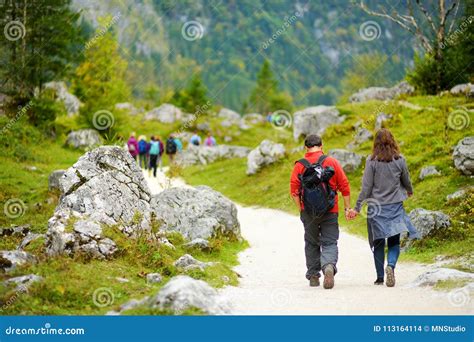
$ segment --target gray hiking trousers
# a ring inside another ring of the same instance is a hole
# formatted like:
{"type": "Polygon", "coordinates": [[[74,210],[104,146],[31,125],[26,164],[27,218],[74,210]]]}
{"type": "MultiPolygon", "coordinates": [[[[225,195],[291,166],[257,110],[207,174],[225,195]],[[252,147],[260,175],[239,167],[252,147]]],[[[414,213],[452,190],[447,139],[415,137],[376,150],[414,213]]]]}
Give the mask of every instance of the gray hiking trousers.
{"type": "Polygon", "coordinates": [[[316,275],[320,276],[320,272],[328,265],[332,265],[336,274],[337,271],[336,266],[338,258],[338,249],[337,242],[339,237],[338,214],[336,213],[327,213],[320,218],[314,218],[303,210],[300,215],[300,218],[303,223],[305,231],[304,237],[305,243],[306,266],[307,266],[306,278],[309,280],[311,276],[316,275]]]}

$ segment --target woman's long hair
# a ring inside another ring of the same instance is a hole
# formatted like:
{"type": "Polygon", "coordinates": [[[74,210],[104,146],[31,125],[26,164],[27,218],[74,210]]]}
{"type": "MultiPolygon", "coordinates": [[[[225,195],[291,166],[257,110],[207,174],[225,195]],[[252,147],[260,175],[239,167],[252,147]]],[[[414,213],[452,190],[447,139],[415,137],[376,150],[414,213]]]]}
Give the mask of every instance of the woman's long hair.
{"type": "Polygon", "coordinates": [[[400,158],[400,150],[398,145],[395,140],[394,136],[392,134],[388,129],[382,128],[376,134],[375,138],[372,152],[371,159],[384,162],[390,162],[400,158]]]}

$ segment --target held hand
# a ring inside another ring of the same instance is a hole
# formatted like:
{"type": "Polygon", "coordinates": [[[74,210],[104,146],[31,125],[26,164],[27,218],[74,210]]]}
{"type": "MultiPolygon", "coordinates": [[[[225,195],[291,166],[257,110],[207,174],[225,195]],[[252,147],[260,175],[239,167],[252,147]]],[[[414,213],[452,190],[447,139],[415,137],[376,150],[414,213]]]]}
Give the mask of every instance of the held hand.
{"type": "Polygon", "coordinates": [[[358,214],[358,212],[351,208],[347,208],[349,209],[345,210],[345,214],[346,220],[353,220],[358,214]]]}

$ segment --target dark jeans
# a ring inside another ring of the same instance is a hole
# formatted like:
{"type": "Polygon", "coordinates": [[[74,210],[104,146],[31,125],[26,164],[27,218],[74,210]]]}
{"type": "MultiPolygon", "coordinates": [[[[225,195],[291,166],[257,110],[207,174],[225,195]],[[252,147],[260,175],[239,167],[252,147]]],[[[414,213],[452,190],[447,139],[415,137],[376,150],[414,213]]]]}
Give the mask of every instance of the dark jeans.
{"type": "Polygon", "coordinates": [[[150,154],[150,163],[149,168],[153,170],[153,176],[156,177],[157,165],[158,155],[150,154]]]}
{"type": "Polygon", "coordinates": [[[334,271],[337,272],[336,266],[338,258],[338,249],[337,242],[339,237],[338,214],[336,213],[327,213],[320,218],[315,218],[303,211],[300,215],[301,220],[303,223],[305,231],[304,237],[305,241],[305,251],[307,271],[306,276],[307,279],[314,275],[320,275],[320,271],[324,269],[327,265],[331,265],[334,267],[334,271]]]}
{"type": "Polygon", "coordinates": [[[148,165],[147,164],[147,154],[145,153],[143,154],[139,154],[139,166],[144,169],[147,169],[148,165]]]}
{"type": "MultiPolygon", "coordinates": [[[[375,239],[374,242],[374,260],[377,276],[377,278],[384,278],[385,249],[385,239],[375,239]]],[[[388,265],[395,268],[400,252],[400,233],[387,239],[388,250],[387,257],[388,265]]]]}

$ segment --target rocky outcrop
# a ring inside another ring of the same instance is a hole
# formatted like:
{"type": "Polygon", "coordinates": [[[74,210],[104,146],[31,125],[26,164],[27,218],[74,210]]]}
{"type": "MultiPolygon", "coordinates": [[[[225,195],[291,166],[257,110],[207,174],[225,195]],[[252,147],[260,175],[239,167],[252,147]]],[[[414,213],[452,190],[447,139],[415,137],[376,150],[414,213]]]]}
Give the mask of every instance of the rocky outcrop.
{"type": "Polygon", "coordinates": [[[462,198],[468,194],[470,192],[474,190],[474,186],[470,186],[463,189],[461,189],[451,194],[447,195],[446,200],[449,201],[453,201],[462,198]]]}
{"type": "Polygon", "coordinates": [[[453,158],[455,167],[465,175],[474,175],[474,136],[469,136],[459,141],[453,152],[453,158]]]}
{"type": "Polygon", "coordinates": [[[474,281],[474,274],[460,271],[454,269],[444,268],[438,268],[440,269],[431,270],[420,275],[409,285],[409,287],[422,286],[432,286],[436,285],[439,281],[469,279],[474,281]]]}
{"type": "Polygon", "coordinates": [[[177,107],[171,104],[165,103],[158,107],[153,109],[145,114],[144,120],[147,121],[151,120],[155,120],[159,121],[163,123],[173,123],[177,121],[182,119],[183,115],[182,110],[177,107]]]}
{"type": "Polygon", "coordinates": [[[130,115],[134,116],[140,113],[143,109],[139,109],[135,107],[132,103],[126,102],[122,103],[119,103],[115,104],[115,109],[127,112],[130,115]]]}
{"type": "Polygon", "coordinates": [[[235,204],[218,192],[206,186],[200,186],[195,188],[169,188],[152,197],[151,202],[151,206],[155,219],[160,225],[160,229],[166,231],[177,231],[190,240],[198,238],[207,239],[214,235],[220,234],[234,238],[240,238],[240,226],[237,216],[237,209],[235,204]]]}
{"type": "Polygon", "coordinates": [[[210,249],[209,242],[208,240],[200,238],[197,238],[183,245],[183,246],[187,248],[194,249],[192,248],[203,250],[208,250],[210,249]]]}
{"type": "Polygon", "coordinates": [[[185,309],[196,308],[209,315],[218,315],[230,313],[231,309],[230,303],[225,299],[219,295],[217,291],[202,280],[196,280],[187,276],[180,275],[173,278],[158,292],[158,294],[151,298],[147,304],[153,308],[158,308],[164,310],[170,310],[177,314],[181,314],[185,309]]]}
{"type": "Polygon", "coordinates": [[[431,166],[426,166],[424,167],[420,170],[419,179],[422,180],[426,178],[426,177],[439,176],[442,174],[437,170],[435,166],[433,166],[429,165],[431,166]]]}
{"type": "Polygon", "coordinates": [[[349,97],[349,102],[353,103],[356,102],[363,102],[371,100],[381,100],[379,101],[391,100],[401,95],[411,95],[414,91],[414,87],[410,85],[404,81],[391,88],[379,87],[373,87],[365,88],[360,90],[356,93],[349,97]]]}
{"type": "Polygon", "coordinates": [[[206,164],[214,162],[221,159],[243,158],[247,156],[250,151],[250,149],[246,147],[229,145],[219,145],[210,147],[208,146],[196,146],[191,144],[182,153],[178,154],[176,158],[176,162],[183,166],[187,166],[197,164],[206,164]]]}
{"type": "Polygon", "coordinates": [[[67,112],[68,116],[72,116],[78,113],[80,108],[81,104],[80,100],[74,95],[69,92],[65,83],[63,82],[49,82],[44,85],[44,89],[52,89],[55,93],[56,99],[64,104],[67,112]]]}
{"type": "Polygon", "coordinates": [[[328,152],[328,155],[338,160],[345,172],[352,172],[356,170],[361,164],[362,160],[362,156],[353,152],[342,149],[333,149],[328,152]]]}
{"type": "Polygon", "coordinates": [[[373,136],[372,132],[362,127],[357,127],[356,130],[353,141],[348,144],[347,147],[350,150],[355,148],[365,142],[373,138],[373,136]]]}
{"type": "Polygon", "coordinates": [[[4,272],[9,272],[22,265],[34,263],[36,259],[32,254],[23,251],[16,250],[12,251],[0,251],[0,269],[4,272]]]}
{"type": "Polygon", "coordinates": [[[460,84],[453,87],[450,91],[451,94],[457,96],[465,96],[474,97],[474,84],[468,83],[464,83],[466,84],[460,84]]]}
{"type": "Polygon", "coordinates": [[[157,283],[161,283],[163,280],[163,278],[161,274],[157,273],[150,273],[146,275],[146,277],[147,283],[152,284],[157,283]]]}
{"type": "Polygon", "coordinates": [[[64,175],[65,171],[66,170],[56,170],[52,172],[51,173],[48,178],[48,187],[49,191],[55,190],[59,190],[59,182],[60,178],[64,175]]]}
{"type": "Polygon", "coordinates": [[[409,217],[412,223],[420,234],[420,238],[423,238],[436,231],[440,229],[445,229],[451,225],[449,217],[445,214],[440,211],[434,211],[428,210],[421,208],[416,208],[409,213],[409,217]]]}
{"type": "Polygon", "coordinates": [[[275,162],[284,157],[286,152],[285,147],[281,144],[275,143],[269,140],[263,140],[258,147],[254,149],[248,154],[247,159],[247,174],[250,175],[257,173],[263,166],[271,164],[275,162]]]}
{"type": "Polygon", "coordinates": [[[29,287],[34,283],[43,281],[43,277],[33,274],[27,274],[29,275],[20,276],[8,279],[3,283],[7,286],[11,285],[15,285],[17,290],[27,292],[29,287]]]}
{"type": "Polygon", "coordinates": [[[101,258],[110,256],[116,251],[115,243],[102,235],[102,225],[115,226],[128,236],[134,235],[138,230],[148,230],[150,226],[150,192],[140,169],[127,151],[118,147],[110,146],[103,146],[86,153],[70,168],[66,172],[60,180],[60,188],[62,196],[53,216],[48,223],[47,242],[47,253],[52,254],[73,254],[77,252],[83,252],[94,257],[101,258]]]}
{"type": "Polygon", "coordinates": [[[100,145],[102,141],[100,135],[96,130],[92,129],[80,129],[82,130],[74,131],[70,132],[67,137],[66,144],[67,145],[74,148],[89,148],[94,147],[100,145]]]}
{"type": "Polygon", "coordinates": [[[241,119],[241,115],[238,113],[234,111],[227,108],[223,108],[219,111],[218,116],[218,117],[231,122],[235,124],[237,124],[239,123],[241,119]]]}
{"type": "Polygon", "coordinates": [[[376,131],[380,130],[383,126],[384,122],[388,121],[393,117],[391,114],[387,114],[382,112],[378,114],[376,118],[374,128],[376,131]]]}
{"type": "Polygon", "coordinates": [[[339,111],[333,106],[327,106],[319,105],[321,106],[309,107],[300,111],[295,112],[293,116],[293,136],[296,141],[301,135],[306,136],[310,134],[315,134],[322,135],[328,126],[335,124],[338,124],[344,121],[345,117],[340,115],[339,111]]]}

